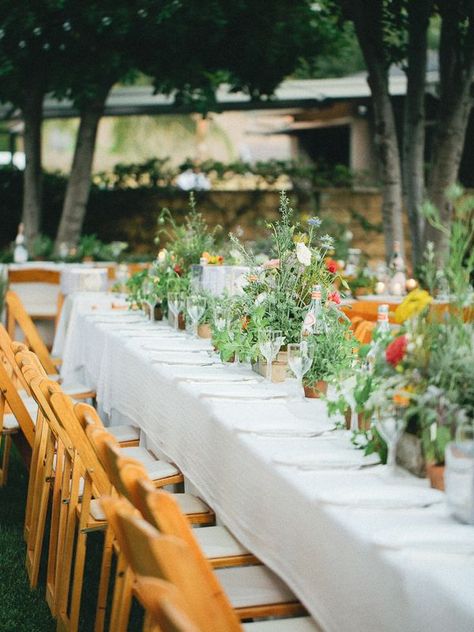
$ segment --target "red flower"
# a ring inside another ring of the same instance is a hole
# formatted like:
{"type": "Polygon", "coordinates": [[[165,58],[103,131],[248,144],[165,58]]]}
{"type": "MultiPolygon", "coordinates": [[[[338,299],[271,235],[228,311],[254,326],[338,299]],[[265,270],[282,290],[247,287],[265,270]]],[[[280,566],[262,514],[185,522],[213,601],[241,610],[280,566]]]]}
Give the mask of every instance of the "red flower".
{"type": "Polygon", "coordinates": [[[175,273],[179,276],[181,276],[183,272],[182,267],[178,264],[176,264],[173,269],[175,273]]]}
{"type": "Polygon", "coordinates": [[[403,335],[396,338],[390,343],[386,349],[385,353],[386,361],[390,364],[395,367],[402,361],[405,356],[408,342],[406,337],[407,336],[403,335]]]}
{"type": "Polygon", "coordinates": [[[327,259],[326,262],[326,268],[330,273],[334,274],[336,273],[338,269],[338,265],[336,261],[332,259],[327,259]]]}
{"type": "Polygon", "coordinates": [[[336,304],[340,304],[341,302],[341,297],[338,291],[334,291],[328,294],[327,299],[327,300],[332,302],[336,304]]]}

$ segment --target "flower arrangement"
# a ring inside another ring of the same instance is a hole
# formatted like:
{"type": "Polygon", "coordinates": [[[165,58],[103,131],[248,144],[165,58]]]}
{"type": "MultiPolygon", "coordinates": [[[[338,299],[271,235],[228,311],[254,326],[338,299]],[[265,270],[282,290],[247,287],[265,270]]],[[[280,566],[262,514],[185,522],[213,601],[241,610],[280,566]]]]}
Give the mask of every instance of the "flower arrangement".
{"type": "Polygon", "coordinates": [[[206,251],[202,253],[201,258],[205,260],[208,265],[222,265],[224,262],[224,257],[220,255],[212,255],[206,251]]]}
{"type": "Polygon", "coordinates": [[[242,261],[251,269],[243,283],[242,294],[234,303],[233,308],[241,317],[233,320],[227,332],[221,332],[213,344],[227,356],[232,352],[241,359],[252,360],[258,356],[257,342],[259,329],[268,328],[282,331],[286,343],[299,342],[304,315],[310,300],[312,286],[318,282],[323,288],[325,304],[336,310],[341,297],[334,287],[336,280],[345,285],[339,273],[326,264],[328,254],[332,247],[332,238],[328,235],[319,236],[318,232],[321,222],[318,217],[310,218],[304,228],[295,220],[295,214],[286,195],[283,191],[280,197],[279,220],[267,225],[271,235],[269,258],[263,265],[235,236],[230,235],[234,249],[239,252],[242,261]]]}

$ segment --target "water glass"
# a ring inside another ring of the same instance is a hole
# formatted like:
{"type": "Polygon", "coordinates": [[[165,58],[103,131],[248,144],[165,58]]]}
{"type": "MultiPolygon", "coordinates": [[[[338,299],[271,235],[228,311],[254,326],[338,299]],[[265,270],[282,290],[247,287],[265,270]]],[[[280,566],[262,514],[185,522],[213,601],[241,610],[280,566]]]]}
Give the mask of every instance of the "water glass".
{"type": "Polygon", "coordinates": [[[266,378],[270,383],[272,380],[272,363],[277,356],[284,341],[284,338],[281,330],[275,330],[267,329],[260,332],[259,339],[259,348],[260,352],[266,361],[266,378]]]}
{"type": "Polygon", "coordinates": [[[155,307],[158,302],[157,297],[155,291],[155,286],[153,280],[150,278],[146,278],[142,285],[141,290],[143,301],[149,308],[149,318],[150,322],[154,322],[154,313],[155,307]]]}
{"type": "Polygon", "coordinates": [[[186,303],[186,309],[191,321],[192,326],[194,335],[196,338],[198,335],[198,324],[205,312],[206,306],[206,298],[202,296],[198,295],[192,295],[187,298],[186,303]]]}
{"type": "Polygon", "coordinates": [[[387,446],[387,467],[386,471],[388,475],[392,477],[396,475],[396,456],[397,446],[405,427],[406,423],[403,412],[403,408],[391,406],[387,409],[379,410],[375,417],[377,430],[387,446]]]}
{"type": "MultiPolygon", "coordinates": [[[[301,384],[303,376],[307,373],[310,368],[312,363],[311,348],[307,341],[302,341],[299,343],[292,343],[288,344],[288,365],[295,376],[298,384],[301,384]]],[[[301,390],[301,398],[306,402],[304,387],[301,390]]]]}

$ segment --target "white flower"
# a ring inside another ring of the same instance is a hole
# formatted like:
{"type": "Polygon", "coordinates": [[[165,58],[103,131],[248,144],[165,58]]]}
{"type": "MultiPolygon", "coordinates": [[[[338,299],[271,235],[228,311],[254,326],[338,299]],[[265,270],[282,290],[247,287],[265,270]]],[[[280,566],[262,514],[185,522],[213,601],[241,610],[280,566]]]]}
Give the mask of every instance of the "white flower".
{"type": "Polygon", "coordinates": [[[257,306],[261,304],[265,301],[267,297],[267,293],[263,292],[256,297],[255,301],[255,305],[257,306]]]}
{"type": "Polygon", "coordinates": [[[166,258],[167,254],[167,250],[165,249],[161,249],[158,254],[158,260],[159,262],[163,262],[166,258]]]}
{"type": "Polygon", "coordinates": [[[296,245],[296,254],[298,261],[307,267],[311,264],[311,259],[312,255],[310,250],[303,242],[298,242],[296,245]]]}

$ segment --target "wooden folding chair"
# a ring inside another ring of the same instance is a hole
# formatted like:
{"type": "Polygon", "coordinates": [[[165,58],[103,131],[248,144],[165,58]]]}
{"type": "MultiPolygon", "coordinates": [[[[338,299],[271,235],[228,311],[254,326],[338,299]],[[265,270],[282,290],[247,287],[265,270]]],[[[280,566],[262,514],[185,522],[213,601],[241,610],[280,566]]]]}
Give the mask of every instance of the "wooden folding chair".
{"type": "MultiPolygon", "coordinates": [[[[51,407],[58,423],[63,427],[79,456],[84,468],[84,487],[80,502],[73,513],[68,507],[68,517],[65,529],[65,546],[56,582],[61,587],[56,595],[56,610],[60,623],[60,630],[77,631],[82,590],[87,533],[94,530],[106,530],[104,548],[111,546],[111,541],[107,537],[107,525],[97,500],[112,489],[110,481],[87,437],[85,430],[87,423],[84,417],[86,413],[101,426],[101,422],[94,408],[84,404],[76,409],[69,397],[57,389],[51,396],[51,407]],[[74,553],[74,570],[72,570],[73,556],[72,544],[77,525],[77,541],[74,553]]],[[[144,453],[146,466],[157,475],[155,483],[160,486],[183,482],[182,474],[171,464],[156,460],[145,448],[122,448],[134,454],[144,453]]],[[[108,576],[105,571],[101,576],[99,587],[99,595],[105,597],[108,583],[108,576]]],[[[105,604],[100,603],[100,607],[105,609],[105,604]]]]}
{"type": "Polygon", "coordinates": [[[178,589],[167,581],[149,577],[137,576],[134,581],[133,590],[136,597],[143,607],[147,616],[143,632],[204,632],[188,617],[186,604],[178,589]]]}
{"type": "MultiPolygon", "coordinates": [[[[245,608],[232,606],[232,596],[226,594],[221,582],[223,571],[212,571],[196,544],[183,540],[178,537],[162,534],[145,520],[136,516],[127,500],[109,497],[102,500],[104,510],[135,575],[139,577],[149,577],[161,579],[171,583],[180,591],[189,617],[198,628],[207,632],[241,632],[239,618],[243,618],[245,608]]],[[[278,629],[290,632],[297,632],[300,628],[296,617],[284,622],[280,620],[278,629]]],[[[260,616],[278,616],[284,613],[278,608],[279,604],[265,606],[266,614],[260,607],[260,616]]],[[[303,618],[303,629],[315,632],[320,630],[310,618],[303,618]]],[[[298,603],[293,602],[293,611],[285,614],[297,614],[302,610],[298,603]]],[[[244,571],[262,567],[245,567],[229,570],[234,571],[244,571]]],[[[247,612],[244,618],[252,618],[259,615],[247,612]]],[[[252,592],[252,586],[247,584],[246,588],[252,592]]],[[[165,491],[156,493],[166,495],[165,491]]],[[[245,627],[250,630],[255,626],[245,627]]]]}
{"type": "MultiPolygon", "coordinates": [[[[13,291],[8,291],[5,298],[5,303],[7,307],[7,332],[11,340],[14,340],[16,324],[19,326],[25,337],[25,343],[38,357],[47,374],[52,379],[58,379],[59,376],[57,368],[61,361],[52,359],[47,348],[42,339],[33,321],[26,311],[18,296],[13,291]]],[[[71,384],[68,388],[68,393],[76,399],[94,399],[96,395],[95,391],[86,385],[80,384],[71,384]]]]}
{"type": "MultiPolygon", "coordinates": [[[[37,283],[52,285],[59,287],[61,279],[61,274],[59,270],[55,270],[40,268],[27,268],[23,269],[14,270],[10,269],[8,272],[8,284],[37,283]]],[[[57,321],[58,311],[57,308],[56,314],[47,315],[43,313],[31,313],[30,315],[33,320],[52,320],[57,321]]],[[[59,306],[59,292],[57,305],[59,306]]]]}

